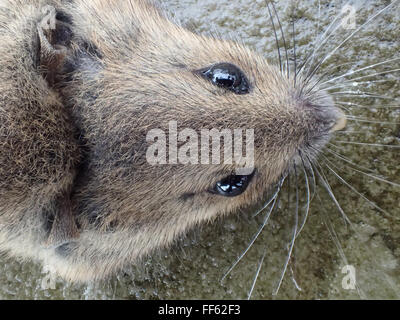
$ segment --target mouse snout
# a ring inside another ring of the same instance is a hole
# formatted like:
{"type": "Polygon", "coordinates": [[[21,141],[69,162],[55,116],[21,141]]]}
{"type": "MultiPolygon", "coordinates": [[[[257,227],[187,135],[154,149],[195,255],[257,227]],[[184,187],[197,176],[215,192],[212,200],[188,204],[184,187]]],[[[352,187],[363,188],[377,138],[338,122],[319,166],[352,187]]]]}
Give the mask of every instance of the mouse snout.
{"type": "Polygon", "coordinates": [[[337,114],[336,121],[335,125],[332,127],[330,131],[331,133],[342,130],[346,127],[347,122],[347,118],[345,114],[340,110],[337,110],[337,114]]]}
{"type": "Polygon", "coordinates": [[[311,114],[310,119],[315,122],[311,127],[317,132],[322,133],[320,134],[333,133],[342,130],[346,127],[347,122],[347,118],[345,113],[340,109],[335,106],[331,101],[326,98],[323,100],[316,104],[308,103],[305,104],[303,109],[307,114],[311,114]]]}

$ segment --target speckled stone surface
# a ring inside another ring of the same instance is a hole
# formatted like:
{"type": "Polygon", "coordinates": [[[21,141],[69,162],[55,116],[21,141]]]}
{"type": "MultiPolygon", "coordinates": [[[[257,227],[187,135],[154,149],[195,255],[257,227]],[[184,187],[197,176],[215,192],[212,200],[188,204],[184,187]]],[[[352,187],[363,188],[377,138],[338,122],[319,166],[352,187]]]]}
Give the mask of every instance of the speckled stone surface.
{"type": "MultiPolygon", "coordinates": [[[[294,222],[294,187],[290,190],[291,206],[288,210],[287,187],[283,192],[280,208],[243,259],[225,279],[221,281],[225,273],[245,249],[262,222],[264,216],[252,217],[252,209],[237,213],[226,219],[193,230],[168,251],[158,252],[144,260],[140,266],[133,266],[113,278],[102,283],[81,286],[68,284],[58,279],[55,289],[42,290],[42,283],[46,276],[39,265],[28,262],[18,262],[4,256],[0,257],[0,298],[8,299],[247,299],[260,260],[265,253],[265,258],[252,294],[252,299],[317,299],[400,298],[400,271],[399,267],[400,247],[400,187],[383,181],[400,182],[399,149],[372,145],[349,144],[344,142],[400,145],[400,126],[392,123],[400,122],[399,71],[347,82],[336,92],[360,91],[374,93],[376,98],[345,97],[345,93],[335,94],[336,100],[350,102],[360,106],[347,108],[348,113],[357,118],[368,119],[379,123],[350,120],[346,132],[337,134],[330,149],[340,153],[357,165],[371,170],[373,175],[379,176],[381,181],[349,168],[350,163],[336,158],[327,150],[320,159],[332,190],[351,224],[345,222],[341,213],[323,187],[319,187],[311,205],[311,210],[303,231],[296,240],[289,265],[277,295],[273,295],[279,284],[292,238],[294,222]],[[344,289],[342,267],[347,264],[353,266],[356,273],[356,289],[344,289]],[[351,189],[324,166],[324,161],[350,184],[351,189]],[[382,209],[378,210],[353,190],[360,193],[382,209]]],[[[348,30],[341,28],[321,46],[316,55],[316,60],[331,52],[353,32],[358,31],[325,62],[318,74],[329,73],[331,78],[367,66],[400,57],[400,6],[399,2],[357,31],[366,21],[391,2],[384,0],[356,1],[352,3],[356,9],[356,29],[348,30]]],[[[163,0],[163,6],[186,27],[198,33],[213,34],[242,41],[276,63],[276,46],[265,1],[257,0],[163,0]]],[[[292,16],[294,17],[298,59],[302,62],[313,47],[318,47],[321,42],[315,35],[322,35],[344,5],[345,1],[311,1],[298,1],[298,7],[293,11],[292,1],[281,1],[277,6],[287,41],[292,48],[292,16]]],[[[400,61],[392,61],[358,73],[347,79],[398,69],[400,61]]],[[[299,178],[301,205],[302,209],[306,195],[303,178],[299,178]]],[[[337,79],[332,85],[345,79],[337,79]]]]}

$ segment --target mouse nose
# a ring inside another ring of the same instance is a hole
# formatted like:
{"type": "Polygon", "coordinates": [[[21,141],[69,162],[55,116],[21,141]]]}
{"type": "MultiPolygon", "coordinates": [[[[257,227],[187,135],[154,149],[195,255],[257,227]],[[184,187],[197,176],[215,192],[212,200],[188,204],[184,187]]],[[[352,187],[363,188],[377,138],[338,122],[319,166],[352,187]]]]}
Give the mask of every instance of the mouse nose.
{"type": "Polygon", "coordinates": [[[336,124],[331,128],[330,132],[334,132],[342,130],[346,127],[347,122],[347,118],[345,114],[340,110],[338,110],[338,116],[336,122],[336,124]]]}

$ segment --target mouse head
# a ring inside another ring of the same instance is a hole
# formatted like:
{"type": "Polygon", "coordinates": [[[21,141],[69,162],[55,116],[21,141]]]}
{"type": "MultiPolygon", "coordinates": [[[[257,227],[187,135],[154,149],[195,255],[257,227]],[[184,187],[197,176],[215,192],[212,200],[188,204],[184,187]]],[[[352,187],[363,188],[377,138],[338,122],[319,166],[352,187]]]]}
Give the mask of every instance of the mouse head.
{"type": "Polygon", "coordinates": [[[66,57],[56,81],[66,104],[70,106],[87,151],[76,193],[76,200],[82,224],[98,224],[105,228],[139,228],[144,225],[160,225],[170,233],[175,235],[193,225],[258,201],[296,165],[306,164],[312,160],[328,140],[331,133],[344,126],[343,114],[334,107],[332,100],[311,81],[307,82],[300,76],[288,75],[261,56],[234,42],[196,35],[170,22],[152,6],[143,1],[80,1],[66,5],[58,17],[68,28],[69,38],[66,57]]]}

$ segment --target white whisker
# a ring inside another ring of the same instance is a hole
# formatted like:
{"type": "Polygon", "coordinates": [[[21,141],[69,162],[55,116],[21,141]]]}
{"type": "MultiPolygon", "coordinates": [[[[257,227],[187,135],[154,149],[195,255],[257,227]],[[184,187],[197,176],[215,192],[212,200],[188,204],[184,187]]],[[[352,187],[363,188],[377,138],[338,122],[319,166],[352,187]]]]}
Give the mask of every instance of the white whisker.
{"type": "Polygon", "coordinates": [[[358,82],[350,81],[343,82],[331,87],[325,88],[321,88],[321,90],[325,90],[328,91],[336,89],[340,89],[346,87],[351,87],[349,86],[356,87],[363,85],[368,85],[382,83],[393,81],[393,79],[391,79],[387,78],[387,79],[376,80],[370,81],[362,81],[358,82]]]}
{"type": "Polygon", "coordinates": [[[283,177],[281,181],[279,183],[276,191],[271,198],[271,199],[266,202],[253,216],[253,218],[257,216],[267,208],[268,208],[271,203],[276,199],[283,185],[286,178],[287,177],[283,177]]]}
{"type": "Polygon", "coordinates": [[[306,171],[303,159],[302,158],[303,166],[303,170],[306,182],[306,199],[307,199],[305,211],[305,216],[301,224],[298,232],[297,233],[296,237],[298,237],[305,225],[308,217],[310,206],[310,188],[308,176],[306,171]]]}
{"type": "Polygon", "coordinates": [[[335,54],[338,49],[339,49],[349,40],[356,34],[365,26],[370,22],[392,6],[400,0],[395,0],[370,18],[363,24],[353,32],[344,40],[333,50],[329,52],[318,65],[319,67],[333,55],[335,54]]]}
{"type": "Polygon", "coordinates": [[[394,122],[390,122],[374,120],[367,119],[363,118],[359,118],[355,116],[352,116],[348,115],[346,116],[347,120],[359,122],[370,123],[382,124],[387,125],[400,125],[400,123],[394,122]]]}
{"type": "Polygon", "coordinates": [[[347,167],[356,172],[360,173],[369,177],[376,180],[383,182],[387,184],[389,184],[396,187],[400,187],[400,184],[393,182],[390,181],[386,179],[370,174],[364,172],[346,165],[346,167],[347,167]]]}
{"type": "MultiPolygon", "coordinates": [[[[385,178],[379,177],[375,175],[364,172],[347,165],[345,165],[345,166],[354,171],[362,174],[374,179],[391,185],[396,187],[400,187],[400,184],[393,182],[390,181],[385,178]]],[[[341,159],[344,160],[344,161],[352,164],[356,166],[355,164],[350,161],[346,160],[343,158],[341,159]]],[[[371,172],[372,172],[372,170],[368,169],[367,170],[371,172]]],[[[328,148],[327,150],[329,150],[328,148]]],[[[332,151],[331,149],[330,151],[332,151]]],[[[364,167],[363,169],[365,169],[364,167]]]]}
{"type": "Polygon", "coordinates": [[[336,134],[334,135],[347,134],[361,134],[366,132],[362,131],[338,131],[334,133],[336,134]]]}
{"type": "Polygon", "coordinates": [[[361,105],[349,102],[348,102],[336,100],[335,101],[336,104],[341,104],[348,107],[366,108],[369,109],[384,109],[388,108],[388,109],[392,108],[397,109],[395,108],[400,108],[400,105],[387,105],[381,106],[369,105],[371,106],[365,105],[361,105]]]}
{"type": "Polygon", "coordinates": [[[283,280],[287,270],[292,254],[297,234],[298,226],[298,216],[299,202],[298,185],[298,181],[297,176],[296,167],[294,167],[295,174],[296,192],[296,198],[295,219],[295,225],[294,227],[292,240],[290,245],[289,250],[281,276],[278,284],[277,287],[273,293],[273,295],[277,295],[281,286],[283,280]]]}
{"type": "Polygon", "coordinates": [[[245,249],[239,257],[224,275],[221,280],[221,282],[223,281],[242,259],[250,249],[267,224],[269,220],[271,214],[276,206],[277,200],[279,198],[275,198],[269,210],[265,216],[262,224],[259,229],[253,237],[246,249],[245,249]]]}
{"type": "Polygon", "coordinates": [[[389,145],[381,144],[365,143],[359,142],[341,141],[335,140],[336,143],[351,144],[355,145],[370,146],[377,147],[381,147],[396,148],[394,149],[400,148],[400,146],[398,145],[389,145]]]}
{"type": "MultiPolygon", "coordinates": [[[[368,203],[375,208],[389,217],[393,217],[388,212],[380,207],[372,201],[367,198],[367,197],[360,193],[357,189],[352,186],[346,181],[334,170],[327,164],[324,165],[340,180],[338,181],[340,181],[349,188],[355,193],[365,200],[368,203]]],[[[333,165],[329,160],[325,158],[327,162],[333,165]]]]}
{"type": "Polygon", "coordinates": [[[318,170],[316,167],[315,169],[324,187],[333,201],[337,208],[341,214],[345,222],[346,222],[350,225],[352,225],[352,223],[347,216],[337,200],[325,176],[323,172],[321,167],[317,161],[316,163],[321,170],[322,171],[318,171],[318,170]]]}
{"type": "Polygon", "coordinates": [[[377,95],[373,93],[357,91],[341,91],[337,92],[332,92],[329,94],[334,95],[338,95],[351,97],[364,98],[373,98],[388,99],[392,100],[396,99],[396,98],[379,95],[377,95]]]}
{"type": "MultiPolygon", "coordinates": [[[[331,238],[335,245],[344,264],[344,265],[348,265],[350,264],[345,254],[339,238],[333,227],[332,223],[328,215],[327,215],[324,207],[322,201],[318,194],[318,199],[320,203],[321,207],[321,214],[323,218],[323,221],[331,237],[331,238]]],[[[366,299],[366,296],[362,289],[361,289],[357,283],[356,282],[356,287],[360,297],[366,299]]]]}
{"type": "Polygon", "coordinates": [[[251,297],[257,280],[264,260],[266,255],[266,250],[265,250],[263,255],[259,263],[255,276],[253,280],[252,286],[248,294],[247,300],[250,300],[251,297]]]}
{"type": "MultiPolygon", "coordinates": [[[[357,164],[356,164],[344,156],[328,148],[324,149],[333,155],[341,160],[346,162],[360,169],[368,171],[372,173],[376,172],[375,171],[365,167],[361,166],[357,164]]],[[[337,147],[331,143],[327,143],[330,145],[334,147],[337,147]]]]}
{"type": "Polygon", "coordinates": [[[400,71],[400,69],[394,69],[389,71],[381,72],[356,78],[347,80],[338,84],[337,85],[325,88],[321,88],[324,90],[330,90],[342,87],[347,85],[350,83],[354,83],[358,85],[363,84],[380,83],[389,81],[393,81],[393,79],[385,79],[373,81],[357,82],[357,80],[360,80],[371,77],[386,74],[388,74],[400,71]]]}
{"type": "Polygon", "coordinates": [[[302,67],[299,71],[299,75],[303,72],[304,68],[307,64],[308,63],[310,58],[311,58],[309,71],[308,74],[312,71],[311,70],[315,57],[315,55],[322,46],[330,39],[332,35],[334,35],[341,25],[339,22],[337,26],[336,26],[334,30],[326,37],[325,37],[327,33],[328,33],[330,29],[335,23],[341,17],[342,13],[339,13],[327,28],[319,39],[320,43],[316,49],[315,47],[311,56],[307,58],[302,67]]]}
{"type": "MultiPolygon", "coordinates": [[[[327,189],[328,193],[331,197],[334,202],[337,206],[339,210],[342,214],[344,213],[337,201],[334,195],[329,186],[328,187],[330,190],[327,189]]],[[[376,268],[380,265],[376,261],[374,252],[372,252],[370,248],[366,247],[367,249],[370,253],[372,257],[372,261],[376,268]]],[[[348,220],[351,223],[349,224],[351,228],[359,238],[363,236],[360,233],[352,223],[348,220]]],[[[333,228],[331,223],[329,223],[331,229],[328,229],[330,233],[335,235],[336,239],[338,239],[338,238],[333,228]]],[[[356,282],[356,287],[359,293],[359,294],[363,294],[365,297],[365,295],[356,282]]],[[[339,252],[341,256],[345,258],[344,252],[343,251],[341,245],[340,246],[340,248],[339,252]]],[[[384,278],[387,283],[392,287],[390,280],[385,276],[384,278]]],[[[346,265],[349,264],[346,259],[344,261],[346,265]]],[[[340,244],[341,243],[338,241],[334,243],[336,244],[340,244]]],[[[321,203],[322,204],[321,200],[318,195],[318,197],[321,203]]],[[[323,169],[319,166],[321,170],[323,169]]]]}
{"type": "Polygon", "coordinates": [[[320,83],[320,86],[325,85],[323,84],[329,83],[342,78],[353,74],[358,73],[362,71],[370,69],[377,66],[385,64],[391,62],[400,60],[400,58],[393,58],[395,59],[390,59],[388,60],[364,67],[360,69],[352,71],[350,71],[347,73],[333,78],[324,82],[320,83]]]}

